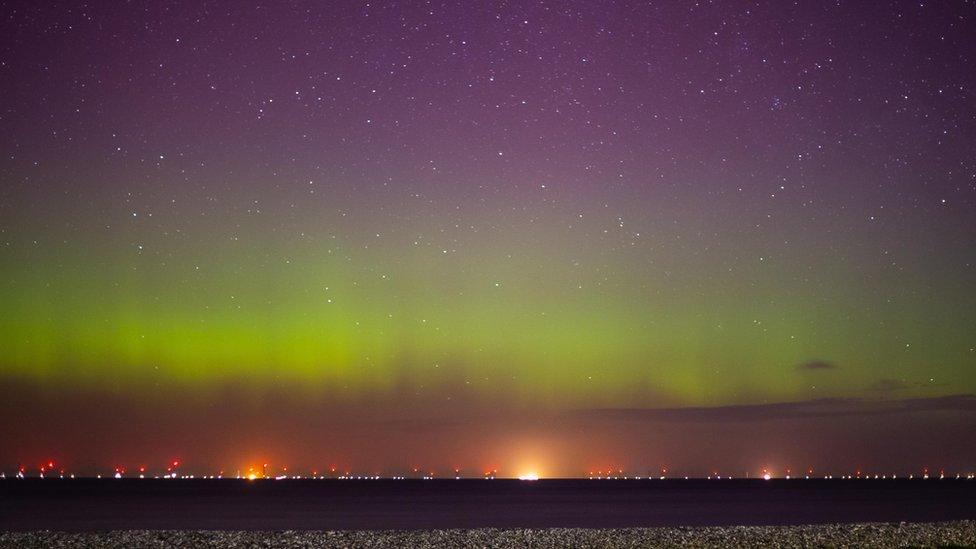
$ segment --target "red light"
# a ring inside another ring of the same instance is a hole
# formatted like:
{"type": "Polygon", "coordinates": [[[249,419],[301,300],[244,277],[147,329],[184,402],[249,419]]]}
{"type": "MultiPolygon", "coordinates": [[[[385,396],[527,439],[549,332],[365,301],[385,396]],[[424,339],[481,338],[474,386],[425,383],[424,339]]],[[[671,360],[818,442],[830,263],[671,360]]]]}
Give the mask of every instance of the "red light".
{"type": "Polygon", "coordinates": [[[48,468],[52,468],[54,467],[54,463],[53,461],[49,461],[48,464],[48,468]]]}

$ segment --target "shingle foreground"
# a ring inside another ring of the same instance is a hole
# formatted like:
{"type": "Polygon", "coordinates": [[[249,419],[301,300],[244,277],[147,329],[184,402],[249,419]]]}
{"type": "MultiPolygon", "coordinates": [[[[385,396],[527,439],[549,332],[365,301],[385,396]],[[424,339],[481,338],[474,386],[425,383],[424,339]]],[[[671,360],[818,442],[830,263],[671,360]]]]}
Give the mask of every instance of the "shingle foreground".
{"type": "Polygon", "coordinates": [[[192,531],[119,531],[95,533],[33,532],[0,532],[0,547],[30,548],[35,547],[155,548],[192,547],[271,547],[294,548],[317,547],[407,547],[411,548],[460,547],[464,548],[515,547],[547,548],[552,547],[758,547],[976,547],[976,520],[938,523],[882,523],[819,525],[596,529],[566,528],[540,529],[495,529],[402,531],[311,531],[248,532],[192,531]]]}

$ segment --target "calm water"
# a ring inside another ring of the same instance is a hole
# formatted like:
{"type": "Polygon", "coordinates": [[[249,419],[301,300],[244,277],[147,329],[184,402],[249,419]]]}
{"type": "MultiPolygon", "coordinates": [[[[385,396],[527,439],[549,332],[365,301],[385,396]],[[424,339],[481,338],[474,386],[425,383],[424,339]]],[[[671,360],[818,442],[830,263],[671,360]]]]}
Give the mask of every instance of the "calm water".
{"type": "Polygon", "coordinates": [[[976,517],[976,480],[965,480],[666,480],[617,481],[551,480],[528,482],[501,480],[400,480],[352,481],[286,480],[282,481],[89,479],[61,480],[0,480],[0,529],[13,530],[198,529],[269,530],[474,528],[479,527],[610,527],[896,521],[941,521],[976,517]]]}

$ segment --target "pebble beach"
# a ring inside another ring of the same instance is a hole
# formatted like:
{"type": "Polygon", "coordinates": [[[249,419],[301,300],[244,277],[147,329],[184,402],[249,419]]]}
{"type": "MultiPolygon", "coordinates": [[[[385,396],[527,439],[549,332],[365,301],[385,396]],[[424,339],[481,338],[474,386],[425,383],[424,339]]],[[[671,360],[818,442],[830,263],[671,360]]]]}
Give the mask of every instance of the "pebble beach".
{"type": "Polygon", "coordinates": [[[385,531],[287,531],[265,532],[237,531],[149,531],[145,530],[75,533],[49,531],[0,533],[0,548],[172,548],[176,547],[353,548],[365,547],[422,548],[504,548],[513,547],[550,548],[666,547],[772,547],[793,548],[828,547],[976,547],[976,520],[934,523],[875,523],[790,526],[677,527],[605,529],[561,528],[543,529],[500,529],[385,531]]]}

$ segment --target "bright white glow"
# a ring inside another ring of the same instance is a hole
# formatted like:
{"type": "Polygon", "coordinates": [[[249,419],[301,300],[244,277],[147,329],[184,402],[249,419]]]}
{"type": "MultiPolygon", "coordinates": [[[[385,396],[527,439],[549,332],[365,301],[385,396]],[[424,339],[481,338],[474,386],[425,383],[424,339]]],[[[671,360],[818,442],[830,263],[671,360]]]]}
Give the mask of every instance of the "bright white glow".
{"type": "Polygon", "coordinates": [[[764,481],[765,480],[769,480],[771,479],[771,475],[769,473],[765,473],[763,476],[764,481]]]}
{"type": "Polygon", "coordinates": [[[540,479],[537,473],[533,471],[531,471],[523,474],[518,477],[518,480],[527,481],[536,481],[540,479]]]}

